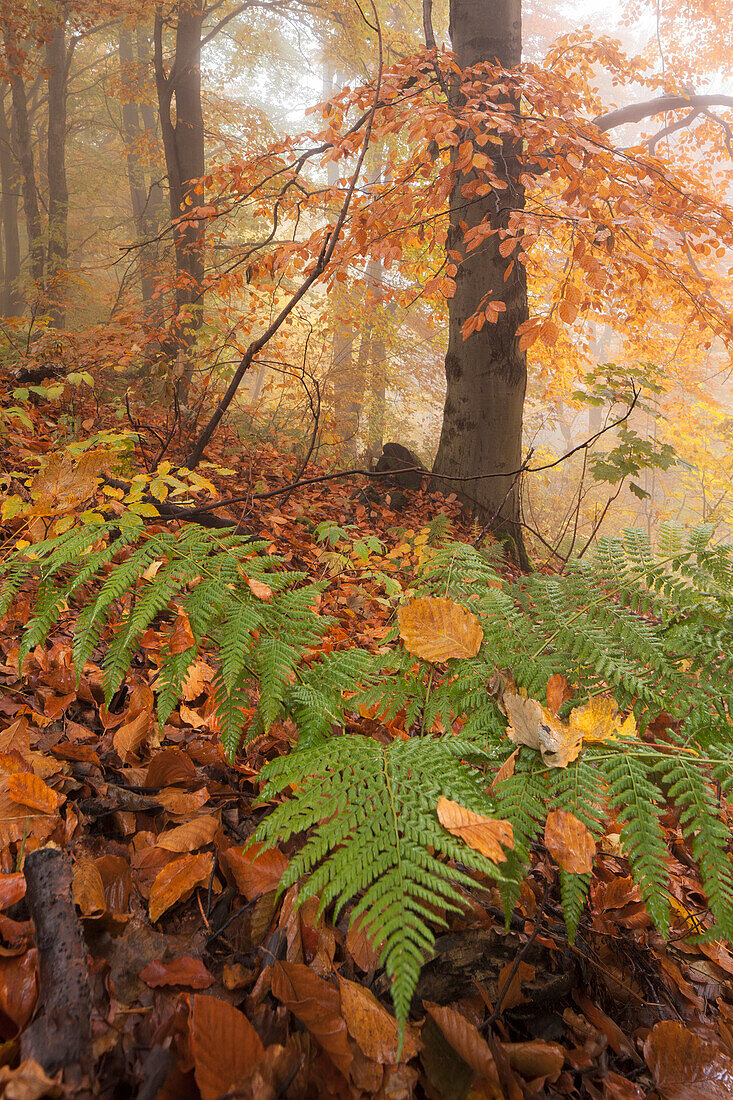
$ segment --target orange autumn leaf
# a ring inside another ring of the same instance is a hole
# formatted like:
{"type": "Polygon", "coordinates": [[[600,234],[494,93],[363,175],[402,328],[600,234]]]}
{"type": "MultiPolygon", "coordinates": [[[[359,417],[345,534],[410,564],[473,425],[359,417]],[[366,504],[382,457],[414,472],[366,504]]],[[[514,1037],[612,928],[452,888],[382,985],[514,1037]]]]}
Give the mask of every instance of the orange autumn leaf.
{"type": "Polygon", "coordinates": [[[398,611],[399,632],[406,649],[415,656],[436,663],[441,663],[453,658],[473,657],[477,654],[483,639],[483,631],[475,615],[462,606],[449,599],[428,597],[415,599],[404,605],[398,611]]]}
{"type": "Polygon", "coordinates": [[[229,871],[241,893],[250,901],[277,888],[289,862],[287,858],[278,848],[264,848],[259,842],[243,848],[231,847],[222,854],[222,861],[229,871]]]}
{"type": "Polygon", "coordinates": [[[562,674],[555,674],[548,679],[547,690],[547,697],[548,709],[556,716],[558,715],[561,705],[572,697],[573,693],[567,677],[562,674]]]}
{"type": "Polygon", "coordinates": [[[497,984],[498,994],[501,999],[502,1009],[507,1010],[527,1001],[522,991],[522,982],[534,980],[535,974],[535,967],[521,960],[517,966],[512,962],[508,963],[500,970],[497,984]]]}
{"type": "Polygon", "coordinates": [[[151,921],[155,922],[173,905],[188,895],[196,887],[207,883],[213,870],[214,853],[202,853],[197,855],[187,855],[168,864],[159,872],[152,884],[149,900],[149,912],[151,921]]]}
{"type": "Polygon", "coordinates": [[[130,756],[134,755],[142,744],[147,739],[152,723],[152,715],[148,710],[143,710],[130,721],[120,726],[116,731],[113,738],[113,746],[123,761],[127,761],[130,756]]]}
{"type": "Polygon", "coordinates": [[[254,578],[247,577],[246,580],[248,586],[255,597],[269,603],[272,600],[273,592],[269,585],[261,581],[254,578]]]}
{"type": "Polygon", "coordinates": [[[238,1082],[252,1076],[253,1069],[263,1058],[265,1050],[259,1035],[244,1014],[225,1001],[209,995],[194,995],[191,999],[190,1026],[191,1055],[194,1065],[194,1075],[202,1100],[218,1100],[229,1093],[238,1082]]]}
{"type": "Polygon", "coordinates": [[[180,986],[196,989],[206,989],[214,983],[214,978],[201,959],[186,955],[167,962],[157,959],[150,962],[139,973],[139,978],[152,988],[172,986],[180,986]]]}
{"type": "Polygon", "coordinates": [[[493,819],[466,808],[451,800],[441,797],[438,802],[437,813],[440,823],[450,832],[464,841],[468,846],[484,855],[495,863],[505,862],[507,858],[502,848],[513,849],[514,845],[512,824],[508,821],[501,819],[493,819]]]}
{"type": "Polygon", "coordinates": [[[355,982],[339,977],[339,986],[341,994],[341,1008],[348,1030],[366,1057],[381,1064],[395,1065],[400,1061],[408,1061],[418,1053],[420,1046],[416,1033],[412,1028],[406,1027],[401,1054],[398,1059],[400,1033],[397,1021],[369,990],[355,982]]]}
{"type": "Polygon", "coordinates": [[[173,829],[159,835],[156,839],[156,846],[168,851],[180,853],[190,853],[212,842],[219,825],[219,818],[214,815],[205,815],[182,824],[173,829]]]}
{"type": "Polygon", "coordinates": [[[192,630],[188,616],[183,609],[179,609],[169,643],[170,651],[172,655],[178,655],[185,652],[196,644],[195,637],[192,630]]]}
{"type": "Polygon", "coordinates": [[[45,813],[53,813],[63,799],[38,776],[30,772],[18,772],[9,776],[7,783],[7,790],[12,799],[17,803],[45,813]]]}
{"type": "Polygon", "coordinates": [[[349,1045],[346,1023],[343,1019],[339,991],[304,964],[279,962],[272,967],[271,988],[272,994],[294,1014],[309,1031],[334,1064],[348,1080],[354,1056],[349,1045]]]}
{"type": "MultiPolygon", "coordinates": [[[[489,1046],[474,1024],[455,1008],[426,1001],[423,1006],[451,1046],[479,1077],[497,1086],[499,1085],[498,1071],[489,1046]]],[[[492,1095],[502,1095],[501,1091],[492,1095]]]]}
{"type": "Polygon", "coordinates": [[[103,915],[107,909],[104,886],[100,871],[93,861],[85,858],[80,858],[75,862],[73,870],[72,889],[74,902],[84,918],[97,917],[103,915]]]}
{"type": "Polygon", "coordinates": [[[588,828],[571,813],[564,810],[553,810],[548,815],[545,827],[545,844],[549,852],[561,868],[567,872],[577,874],[588,873],[592,870],[596,847],[594,839],[588,828]]]}

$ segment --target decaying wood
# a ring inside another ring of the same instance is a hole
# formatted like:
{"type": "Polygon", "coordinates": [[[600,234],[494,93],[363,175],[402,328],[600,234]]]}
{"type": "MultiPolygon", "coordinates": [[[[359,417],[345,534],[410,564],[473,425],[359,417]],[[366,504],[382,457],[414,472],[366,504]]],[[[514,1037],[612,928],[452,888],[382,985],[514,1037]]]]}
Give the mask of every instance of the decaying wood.
{"type": "Polygon", "coordinates": [[[50,1076],[63,1069],[66,1083],[78,1089],[92,1070],[91,1002],[86,952],[72,897],[72,876],[70,864],[61,851],[54,848],[42,848],[29,854],[25,860],[26,900],[34,923],[40,975],[40,995],[36,1018],[21,1036],[21,1058],[34,1058],[50,1076]]]}

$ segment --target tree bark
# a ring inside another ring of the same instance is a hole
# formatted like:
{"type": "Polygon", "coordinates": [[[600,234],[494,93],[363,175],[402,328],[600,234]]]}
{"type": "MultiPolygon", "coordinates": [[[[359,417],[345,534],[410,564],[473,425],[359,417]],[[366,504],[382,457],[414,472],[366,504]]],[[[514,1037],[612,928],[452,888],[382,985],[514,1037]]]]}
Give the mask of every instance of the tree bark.
{"type": "Polygon", "coordinates": [[[153,239],[156,235],[157,227],[152,201],[153,197],[147,186],[145,170],[140,154],[140,146],[144,130],[141,123],[137,100],[137,84],[140,78],[140,59],[134,54],[132,30],[121,23],[119,30],[118,41],[121,80],[122,110],[122,125],[126,151],[126,157],[132,214],[137,239],[140,288],[144,311],[149,323],[159,321],[158,306],[155,297],[157,248],[153,239]]]}
{"type": "Polygon", "coordinates": [[[22,312],[22,297],[20,284],[21,266],[18,218],[18,175],[14,152],[11,127],[8,123],[5,107],[4,95],[0,104],[0,186],[2,190],[2,222],[4,242],[4,281],[2,297],[1,312],[7,316],[20,316],[22,312]]]}
{"type": "Polygon", "coordinates": [[[38,195],[26,92],[21,66],[19,50],[6,24],[4,31],[4,39],[11,84],[12,102],[17,149],[21,172],[22,194],[32,278],[42,292],[44,271],[44,251],[38,195]]]}
{"type": "Polygon", "coordinates": [[[68,216],[69,200],[65,164],[67,116],[67,91],[69,58],[67,58],[65,24],[55,26],[46,46],[46,64],[49,71],[48,88],[49,105],[48,109],[47,162],[49,195],[48,216],[48,266],[47,295],[52,325],[64,329],[66,322],[66,310],[65,303],[68,280],[68,216]]]}
{"type": "MultiPolygon", "coordinates": [[[[449,300],[449,339],[445,365],[447,386],[442,431],[433,473],[470,478],[476,475],[490,475],[463,483],[437,480],[436,484],[460,495],[495,532],[510,536],[510,550],[523,566],[526,562],[520,519],[520,479],[517,474],[522,462],[522,419],[527,375],[525,354],[518,348],[517,327],[528,318],[527,282],[524,266],[500,255],[498,230],[506,228],[511,212],[524,206],[524,190],[520,180],[520,149],[515,139],[505,136],[501,145],[486,145],[483,151],[493,156],[493,171],[507,186],[480,199],[464,194],[464,188],[477,179],[474,171],[457,173],[451,196],[447,250],[460,254],[454,297],[449,300]],[[463,340],[463,326],[485,299],[506,304],[498,319],[463,340]],[[494,232],[478,249],[466,251],[463,234],[480,223],[489,223],[494,232]]],[[[521,0],[450,0],[450,30],[453,48],[463,71],[481,62],[497,63],[507,68],[516,68],[522,59],[521,0]]]]}
{"type": "Polygon", "coordinates": [[[203,319],[205,230],[203,222],[185,216],[187,210],[201,204],[195,188],[204,174],[204,130],[201,100],[201,34],[204,15],[204,0],[180,0],[177,11],[175,53],[170,72],[166,73],[163,55],[163,37],[164,21],[161,7],[156,11],[154,61],[161,127],[168,179],[171,218],[174,224],[174,241],[176,257],[176,315],[173,322],[171,336],[177,359],[177,396],[180,403],[185,405],[191,380],[193,367],[191,353],[203,319]],[[175,124],[173,120],[173,101],[175,97],[175,124]]]}

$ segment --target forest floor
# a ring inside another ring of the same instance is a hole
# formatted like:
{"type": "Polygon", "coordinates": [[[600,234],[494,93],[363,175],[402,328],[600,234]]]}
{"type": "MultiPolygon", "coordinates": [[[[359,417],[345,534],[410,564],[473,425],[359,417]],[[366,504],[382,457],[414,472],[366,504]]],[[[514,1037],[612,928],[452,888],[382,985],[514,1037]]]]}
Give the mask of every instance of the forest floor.
{"type": "MultiPolygon", "coordinates": [[[[279,898],[275,890],[292,848],[256,858],[242,847],[267,808],[258,798],[261,764],[290,749],[297,731],[282,722],[227,761],[219,744],[212,704],[212,667],[202,658],[160,736],[152,719],[161,635],[153,628],[109,709],[103,703],[100,667],[89,661],[77,685],[70,655],[75,613],[68,612],[18,670],[18,648],[31,603],[20,599],[0,624],[0,1094],[16,1100],[61,1096],[185,1100],[430,1097],[439,1100],[580,1097],[595,1100],[718,1100],[733,1095],[733,956],[725,945],[663,940],[653,928],[612,832],[600,846],[588,905],[573,945],[564,930],[555,866],[540,845],[508,929],[491,884],[482,883],[466,912],[437,942],[435,956],[424,969],[411,1023],[401,1053],[383,974],[366,936],[318,917],[315,903],[295,909],[294,889],[279,898]],[[65,903],[71,881],[75,910],[65,903]]],[[[380,538],[395,569],[419,551],[419,533],[440,510],[449,513],[454,538],[470,540],[477,534],[452,500],[412,491],[395,511],[387,494],[369,502],[356,478],[297,487],[291,495],[235,506],[230,513],[298,570],[330,579],[321,608],[337,618],[330,642],[379,647],[391,610],[356,559],[312,538],[312,524],[326,520],[380,538]]],[[[6,419],[2,460],[8,493],[11,475],[34,470],[32,458],[57,448],[61,404],[26,405],[27,424],[6,419]]],[[[260,446],[220,460],[236,471],[220,484],[224,495],[267,492],[288,483],[296,460],[260,446]]],[[[687,915],[706,909],[698,874],[670,813],[672,903],[687,915]]],[[[399,730],[363,717],[357,731],[382,738],[401,735],[399,730]]],[[[89,434],[113,423],[92,406],[80,411],[89,434]]],[[[9,548],[18,534],[18,522],[7,520],[2,533],[9,548]]]]}

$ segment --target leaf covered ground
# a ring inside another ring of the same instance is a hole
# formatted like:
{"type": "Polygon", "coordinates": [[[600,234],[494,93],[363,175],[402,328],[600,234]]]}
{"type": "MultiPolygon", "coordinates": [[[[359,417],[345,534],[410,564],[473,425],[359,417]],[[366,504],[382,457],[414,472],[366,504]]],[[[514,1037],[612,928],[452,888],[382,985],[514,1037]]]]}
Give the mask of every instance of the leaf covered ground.
{"type": "MultiPolygon", "coordinates": [[[[16,602],[0,626],[0,1095],[16,1100],[69,1095],[203,1100],[344,1097],[527,1100],[533,1097],[586,1097],[592,1100],[716,1100],[733,1095],[733,955],[724,943],[696,944],[695,921],[708,907],[675,812],[665,814],[674,932],[667,943],[654,930],[611,823],[594,861],[590,900],[572,945],[563,924],[557,861],[585,872],[588,855],[557,813],[534,851],[531,873],[507,922],[491,880],[480,881],[424,969],[403,1042],[391,1012],[388,986],[366,933],[320,916],[316,900],[295,908],[295,887],[280,897],[276,888],[294,850],[290,843],[263,853],[244,846],[269,807],[260,800],[259,768],[288,751],[298,736],[292,722],[276,723],[229,762],[220,748],[210,663],[202,656],[186,678],[183,700],[160,731],[155,715],[156,683],[167,622],[148,630],[123,686],[105,706],[98,660],[88,661],[78,681],[70,655],[75,611],[64,613],[47,645],[36,647],[19,669],[19,645],[31,608],[30,594],[16,602]],[[48,973],[30,914],[26,860],[44,845],[60,850],[71,872],[75,919],[83,934],[91,1000],[92,1064],[79,1080],[48,1074],[28,1054],[34,1022],[48,1010],[49,986],[75,976],[48,973]]],[[[249,498],[220,511],[314,579],[329,578],[320,610],[337,618],[326,646],[380,648],[395,607],[384,592],[410,578],[439,512],[449,517],[454,538],[470,541],[479,534],[454,501],[424,492],[395,493],[358,478],[310,483],[280,496],[265,496],[290,482],[298,463],[272,449],[257,447],[219,456],[231,475],[210,474],[223,495],[249,498]]],[[[33,456],[54,450],[61,405],[43,402],[26,410],[26,420],[5,420],[4,493],[26,501],[3,511],[7,545],[50,517],[79,511],[78,488],[60,458],[29,491],[20,475],[36,472],[33,456]]],[[[409,735],[399,717],[386,725],[366,712],[352,730],[386,742],[409,735]]],[[[87,509],[103,509],[123,491],[98,481],[90,465],[87,509]]],[[[437,807],[442,823],[453,830],[477,828],[448,805],[437,807]]],[[[148,531],[175,529],[183,520],[148,517],[148,531]]],[[[84,410],[90,433],[110,427],[93,408],[84,410]]],[[[211,500],[203,485],[185,500],[211,500]]]]}

